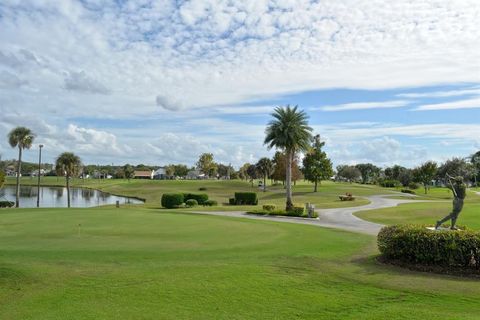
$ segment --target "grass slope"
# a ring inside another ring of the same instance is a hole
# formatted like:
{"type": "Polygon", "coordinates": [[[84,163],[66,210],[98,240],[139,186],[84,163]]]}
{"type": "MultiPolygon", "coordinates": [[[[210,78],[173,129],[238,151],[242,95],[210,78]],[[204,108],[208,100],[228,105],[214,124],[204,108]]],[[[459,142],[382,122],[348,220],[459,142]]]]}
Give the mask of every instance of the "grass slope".
{"type": "Polygon", "coordinates": [[[374,237],[308,226],[168,212],[164,210],[131,207],[127,208],[51,209],[0,209],[0,319],[294,319],[478,319],[480,291],[479,281],[409,272],[396,268],[377,265],[371,256],[376,253],[374,237]]]}

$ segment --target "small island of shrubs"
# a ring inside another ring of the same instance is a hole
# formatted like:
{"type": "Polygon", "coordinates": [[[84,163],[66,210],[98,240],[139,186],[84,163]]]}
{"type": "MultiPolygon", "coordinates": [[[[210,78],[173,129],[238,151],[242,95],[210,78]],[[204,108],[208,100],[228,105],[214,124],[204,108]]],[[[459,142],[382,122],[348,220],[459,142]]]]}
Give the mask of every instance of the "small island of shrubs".
{"type": "Polygon", "coordinates": [[[218,205],[217,201],[209,199],[207,194],[201,193],[202,194],[186,193],[167,193],[162,195],[161,202],[162,207],[169,209],[185,207],[194,207],[198,205],[207,206],[214,206],[218,205]]]}

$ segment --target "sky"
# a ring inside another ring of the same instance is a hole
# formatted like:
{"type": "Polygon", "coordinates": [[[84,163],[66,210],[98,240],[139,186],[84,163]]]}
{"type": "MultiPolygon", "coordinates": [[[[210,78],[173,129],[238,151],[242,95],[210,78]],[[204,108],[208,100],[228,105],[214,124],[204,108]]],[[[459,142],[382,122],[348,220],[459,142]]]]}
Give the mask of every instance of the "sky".
{"type": "Polygon", "coordinates": [[[193,165],[201,152],[212,152],[217,161],[238,166],[274,154],[263,145],[265,128],[275,107],[296,104],[309,115],[310,125],[326,144],[325,149],[335,165],[371,162],[383,167],[395,164],[411,167],[428,160],[443,161],[455,156],[466,157],[480,149],[480,0],[336,0],[218,1],[34,0],[1,0],[0,5],[0,153],[3,159],[17,158],[17,151],[9,146],[6,136],[14,126],[27,126],[36,133],[35,145],[23,155],[26,161],[37,161],[39,144],[44,144],[44,160],[51,162],[63,151],[74,151],[86,164],[139,164],[164,165],[175,162],[193,165]]]}

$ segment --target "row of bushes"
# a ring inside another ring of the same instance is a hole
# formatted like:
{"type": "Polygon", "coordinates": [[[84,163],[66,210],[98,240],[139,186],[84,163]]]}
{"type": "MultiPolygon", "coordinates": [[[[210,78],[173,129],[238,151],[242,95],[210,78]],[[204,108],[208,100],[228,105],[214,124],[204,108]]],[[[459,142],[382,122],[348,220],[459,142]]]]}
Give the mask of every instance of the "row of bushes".
{"type": "Polygon", "coordinates": [[[480,233],[466,230],[452,231],[448,230],[444,231],[432,231],[421,225],[396,225],[383,227],[377,237],[378,246],[383,258],[388,261],[399,262],[415,265],[419,265],[452,268],[471,269],[480,270],[480,233]]]}
{"type": "Polygon", "coordinates": [[[188,207],[193,207],[197,205],[210,206],[216,206],[218,203],[214,200],[209,200],[207,194],[177,193],[167,193],[162,195],[161,201],[161,205],[166,208],[176,208],[180,207],[184,205],[188,207]]]}
{"type": "MultiPolygon", "coordinates": [[[[278,210],[274,204],[267,204],[263,205],[262,210],[253,210],[246,213],[251,214],[264,215],[283,216],[306,217],[308,217],[308,214],[303,206],[299,205],[294,205],[293,209],[288,211],[279,209],[278,210]]],[[[319,215],[315,212],[312,213],[312,218],[315,218],[319,215]]]]}
{"type": "Polygon", "coordinates": [[[10,201],[0,201],[0,208],[8,208],[13,207],[15,203],[10,201]]]}
{"type": "Polygon", "coordinates": [[[183,193],[184,202],[185,201],[192,200],[190,199],[196,200],[199,205],[204,205],[206,201],[208,201],[209,198],[207,194],[203,193],[198,194],[190,193],[183,193]]]}
{"type": "Polygon", "coordinates": [[[258,197],[256,193],[254,192],[237,192],[234,194],[234,198],[230,198],[229,200],[229,204],[232,205],[257,205],[258,203],[258,197]]]}

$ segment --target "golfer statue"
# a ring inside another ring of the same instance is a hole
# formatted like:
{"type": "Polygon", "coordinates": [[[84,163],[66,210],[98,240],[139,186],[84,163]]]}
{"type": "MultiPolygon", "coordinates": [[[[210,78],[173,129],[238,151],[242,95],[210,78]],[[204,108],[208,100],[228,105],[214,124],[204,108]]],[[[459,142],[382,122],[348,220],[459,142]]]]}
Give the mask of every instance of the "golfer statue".
{"type": "Polygon", "coordinates": [[[453,230],[459,230],[455,225],[458,217],[463,207],[464,203],[464,199],[466,195],[466,186],[463,182],[463,178],[460,176],[454,178],[454,183],[452,183],[452,177],[447,174],[447,178],[449,182],[454,196],[453,203],[453,209],[451,213],[440,220],[436,222],[435,229],[438,229],[445,221],[451,220],[451,225],[450,229],[453,230]]]}

